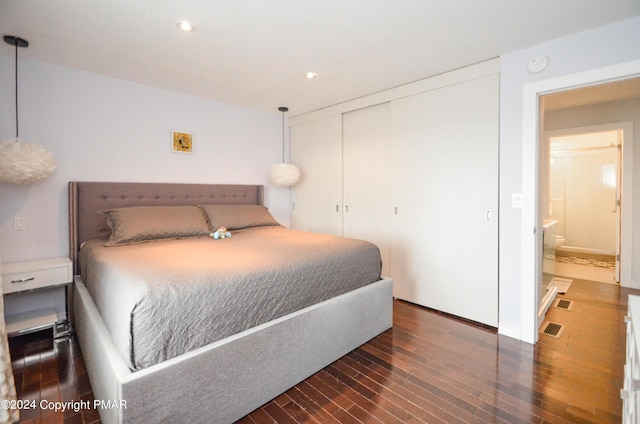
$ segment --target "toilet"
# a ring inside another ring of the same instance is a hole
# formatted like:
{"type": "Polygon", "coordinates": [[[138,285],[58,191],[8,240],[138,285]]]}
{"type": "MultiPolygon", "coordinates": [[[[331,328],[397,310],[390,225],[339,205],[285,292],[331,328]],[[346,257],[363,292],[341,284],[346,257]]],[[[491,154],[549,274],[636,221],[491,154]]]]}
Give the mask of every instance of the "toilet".
{"type": "Polygon", "coordinates": [[[554,244],[555,248],[561,247],[565,243],[566,239],[562,236],[560,235],[556,235],[555,237],[554,244]]]}

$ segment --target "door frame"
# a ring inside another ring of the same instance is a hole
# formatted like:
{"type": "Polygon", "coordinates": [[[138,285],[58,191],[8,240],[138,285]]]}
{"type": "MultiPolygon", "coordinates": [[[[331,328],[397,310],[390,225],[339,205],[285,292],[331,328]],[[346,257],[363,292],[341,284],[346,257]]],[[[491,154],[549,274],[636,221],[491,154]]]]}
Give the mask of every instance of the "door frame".
{"type": "MultiPolygon", "coordinates": [[[[522,340],[532,343],[538,341],[537,314],[538,297],[536,290],[538,286],[538,271],[541,259],[537,251],[541,241],[540,215],[538,208],[539,193],[538,188],[539,173],[538,168],[538,159],[540,111],[540,96],[556,92],[640,76],[640,59],[629,62],[527,84],[523,85],[522,186],[521,238],[521,320],[522,340]]],[[[629,184],[625,184],[626,190],[631,191],[629,184]]],[[[624,174],[632,171],[627,169],[624,174]]]]}

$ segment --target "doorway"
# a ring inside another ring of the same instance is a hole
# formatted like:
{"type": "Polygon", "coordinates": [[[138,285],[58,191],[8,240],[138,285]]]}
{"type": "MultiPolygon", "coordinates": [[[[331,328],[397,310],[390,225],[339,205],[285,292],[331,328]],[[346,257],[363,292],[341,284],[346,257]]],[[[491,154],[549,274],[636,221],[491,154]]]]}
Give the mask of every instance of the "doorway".
{"type": "MultiPolygon", "coordinates": [[[[621,221],[622,191],[621,176],[624,133],[625,126],[632,132],[632,122],[619,123],[614,122],[629,105],[624,101],[627,94],[636,90],[640,97],[640,78],[636,78],[558,92],[541,96],[540,100],[538,180],[538,218],[542,232],[540,247],[543,253],[536,280],[541,303],[538,309],[538,322],[542,323],[547,310],[557,293],[564,293],[574,279],[612,283],[620,281],[621,228],[631,228],[621,221]],[[594,96],[596,92],[603,93],[600,97],[594,96]]],[[[632,158],[628,158],[627,168],[632,168],[632,158]]]]}
{"type": "MultiPolygon", "coordinates": [[[[544,127],[544,115],[540,113],[542,96],[565,91],[585,89],[611,82],[619,82],[631,79],[637,79],[640,75],[640,61],[632,61],[613,66],[526,84],[523,90],[523,119],[522,192],[523,206],[521,214],[521,278],[522,284],[521,297],[522,325],[521,339],[534,344],[538,338],[538,310],[541,301],[537,295],[541,282],[542,246],[542,222],[539,212],[539,158],[538,154],[540,145],[538,137],[544,127]],[[536,199],[535,203],[526,199],[536,199]]],[[[631,238],[632,239],[630,219],[625,221],[629,228],[622,228],[621,253],[621,284],[626,287],[640,288],[640,282],[632,278],[632,268],[630,258],[632,254],[631,238]]],[[[628,155],[630,160],[634,143],[627,143],[627,148],[623,155],[623,180],[629,182],[633,180],[632,160],[626,161],[628,155]]],[[[631,202],[632,191],[628,186],[627,201],[622,206],[623,217],[632,215],[631,202]]],[[[633,133],[630,138],[635,140],[633,133]]]]}
{"type": "Polygon", "coordinates": [[[554,239],[549,242],[555,262],[554,272],[557,276],[582,279],[608,283],[618,283],[620,279],[621,222],[622,188],[622,155],[625,124],[613,124],[544,132],[544,140],[548,156],[541,161],[540,200],[540,213],[547,219],[554,222],[554,239]]]}
{"type": "MultiPolygon", "coordinates": [[[[538,310],[538,322],[543,324],[546,313],[559,292],[564,294],[575,278],[617,285],[620,279],[620,259],[622,187],[621,174],[624,127],[632,123],[618,124],[610,124],[541,132],[539,168],[539,213],[542,220],[542,246],[543,253],[539,288],[540,306],[538,310]]],[[[553,117],[554,111],[547,111],[543,109],[544,116],[551,116],[550,122],[565,121],[563,117],[553,117]]],[[[586,108],[600,109],[598,104],[586,108]]],[[[584,106],[577,112],[584,115],[584,106]]],[[[545,104],[543,96],[541,104],[545,104]]]]}

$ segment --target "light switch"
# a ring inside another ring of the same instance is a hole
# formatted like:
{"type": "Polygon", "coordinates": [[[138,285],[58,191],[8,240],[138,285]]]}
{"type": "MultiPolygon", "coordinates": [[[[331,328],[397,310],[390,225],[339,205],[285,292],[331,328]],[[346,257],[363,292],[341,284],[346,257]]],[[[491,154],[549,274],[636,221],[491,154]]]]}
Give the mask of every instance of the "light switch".
{"type": "Polygon", "coordinates": [[[512,196],[512,207],[515,208],[522,208],[522,193],[513,193],[512,196]]]}

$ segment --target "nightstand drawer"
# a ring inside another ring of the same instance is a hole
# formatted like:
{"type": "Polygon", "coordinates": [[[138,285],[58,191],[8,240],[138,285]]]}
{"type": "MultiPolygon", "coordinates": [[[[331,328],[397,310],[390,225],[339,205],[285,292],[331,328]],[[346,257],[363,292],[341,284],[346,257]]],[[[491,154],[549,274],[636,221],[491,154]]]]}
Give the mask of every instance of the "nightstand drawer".
{"type": "Polygon", "coordinates": [[[44,260],[3,265],[2,270],[2,289],[4,294],[30,290],[70,283],[72,279],[71,263],[68,258],[55,258],[50,260],[44,260]]]}

